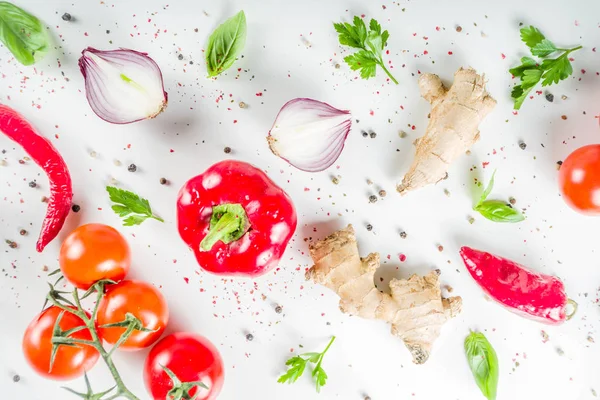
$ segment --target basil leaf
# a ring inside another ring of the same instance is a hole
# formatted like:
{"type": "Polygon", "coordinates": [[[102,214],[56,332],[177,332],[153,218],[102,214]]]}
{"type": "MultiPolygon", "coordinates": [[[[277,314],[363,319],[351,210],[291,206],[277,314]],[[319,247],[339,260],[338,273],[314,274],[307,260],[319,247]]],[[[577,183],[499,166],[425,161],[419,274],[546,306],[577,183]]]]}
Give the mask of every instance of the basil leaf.
{"type": "Polygon", "coordinates": [[[223,23],[210,35],[206,54],[206,61],[209,77],[213,77],[218,75],[232,66],[236,59],[240,54],[245,44],[247,31],[245,13],[241,11],[223,23]]]}
{"type": "Polygon", "coordinates": [[[503,222],[516,223],[524,220],[525,218],[520,212],[504,202],[499,200],[489,200],[478,204],[475,208],[481,215],[490,220],[496,222],[503,222]]]}
{"type": "Polygon", "coordinates": [[[7,2],[0,2],[0,40],[21,64],[28,66],[33,64],[42,58],[48,52],[49,40],[46,31],[39,19],[16,6],[7,2]]]}
{"type": "Polygon", "coordinates": [[[476,207],[478,206],[485,201],[493,189],[494,185],[495,179],[496,170],[495,169],[488,185],[484,190],[476,207]]]}
{"type": "Polygon", "coordinates": [[[492,346],[483,334],[478,332],[471,332],[469,336],[465,339],[464,345],[468,364],[473,374],[474,378],[482,393],[488,400],[496,400],[499,370],[498,361],[496,353],[492,346]]]}

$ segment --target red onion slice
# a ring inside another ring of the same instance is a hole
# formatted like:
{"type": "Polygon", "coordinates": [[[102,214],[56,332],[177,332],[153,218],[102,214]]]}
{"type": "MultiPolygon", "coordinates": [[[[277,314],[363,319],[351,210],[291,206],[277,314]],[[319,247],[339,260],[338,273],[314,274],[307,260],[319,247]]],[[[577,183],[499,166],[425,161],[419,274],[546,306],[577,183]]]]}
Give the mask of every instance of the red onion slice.
{"type": "Polygon", "coordinates": [[[351,116],[349,111],[337,109],[326,103],[307,98],[296,98],[286,103],[279,112],[267,138],[270,148],[273,153],[298,169],[309,172],[316,172],[324,170],[331,166],[340,155],[344,147],[345,141],[351,129],[351,116]]]}
{"type": "Polygon", "coordinates": [[[149,118],[154,118],[166,108],[168,98],[164,88],[161,71],[156,62],[145,53],[124,49],[102,51],[89,47],[83,51],[78,63],[85,80],[86,96],[93,111],[102,119],[108,122],[118,124],[126,124],[149,118]]]}

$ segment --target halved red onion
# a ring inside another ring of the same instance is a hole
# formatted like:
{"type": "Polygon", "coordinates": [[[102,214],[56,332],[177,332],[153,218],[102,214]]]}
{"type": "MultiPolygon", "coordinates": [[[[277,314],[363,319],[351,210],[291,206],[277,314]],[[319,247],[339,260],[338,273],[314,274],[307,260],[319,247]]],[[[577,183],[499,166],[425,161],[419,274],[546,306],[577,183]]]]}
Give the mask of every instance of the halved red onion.
{"type": "Polygon", "coordinates": [[[287,102],[279,112],[267,138],[271,151],[298,169],[310,172],[316,172],[324,170],[332,165],[340,155],[351,128],[351,116],[349,111],[337,109],[326,103],[307,98],[297,98],[287,102]]]}
{"type": "Polygon", "coordinates": [[[85,80],[86,96],[92,109],[99,117],[108,122],[118,124],[126,124],[149,118],[154,118],[166,108],[168,97],[164,89],[161,71],[156,62],[145,53],[127,49],[102,51],[89,47],[83,51],[78,63],[85,80]]]}

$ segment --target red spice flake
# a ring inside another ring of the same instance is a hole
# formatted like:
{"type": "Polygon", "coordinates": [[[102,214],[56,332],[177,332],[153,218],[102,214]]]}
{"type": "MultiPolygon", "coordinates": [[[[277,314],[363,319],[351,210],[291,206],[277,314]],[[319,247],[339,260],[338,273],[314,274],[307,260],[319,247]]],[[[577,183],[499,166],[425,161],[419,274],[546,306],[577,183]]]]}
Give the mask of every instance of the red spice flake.
{"type": "Polygon", "coordinates": [[[428,51],[426,50],[422,53],[425,55],[429,54],[428,53],[428,51]]]}
{"type": "Polygon", "coordinates": [[[401,253],[400,252],[399,257],[400,262],[404,262],[406,259],[407,258],[405,254],[401,253]]]}
{"type": "Polygon", "coordinates": [[[183,278],[186,284],[189,284],[189,278],[187,277],[185,277],[183,278]]]}
{"type": "Polygon", "coordinates": [[[452,51],[448,51],[448,55],[453,55],[453,52],[452,51]]]}
{"type": "Polygon", "coordinates": [[[257,92],[256,95],[258,97],[260,97],[264,94],[261,92],[257,92]]]}
{"type": "Polygon", "coordinates": [[[437,25],[435,29],[437,30],[435,31],[440,31],[441,28],[438,26],[437,25]]]}
{"type": "Polygon", "coordinates": [[[482,162],[482,167],[485,168],[491,163],[489,162],[482,162]]]}
{"type": "Polygon", "coordinates": [[[389,260],[391,259],[391,255],[389,253],[387,256],[388,261],[389,260]]]}
{"type": "Polygon", "coordinates": [[[306,187],[304,189],[305,193],[306,192],[310,191],[310,188],[306,187]]]}
{"type": "Polygon", "coordinates": [[[581,69],[581,73],[584,74],[586,73],[586,70],[585,69],[581,69]]]}
{"type": "Polygon", "coordinates": [[[573,62],[575,59],[573,57],[569,57],[569,61],[573,62]]]}
{"type": "Polygon", "coordinates": [[[371,109],[369,113],[372,117],[374,115],[374,111],[372,110],[371,109]]]}
{"type": "Polygon", "coordinates": [[[503,53],[501,53],[501,58],[504,59],[506,58],[506,55],[503,53]]]}
{"type": "Polygon", "coordinates": [[[365,18],[365,14],[361,14],[361,18],[365,18]]]}
{"type": "Polygon", "coordinates": [[[89,36],[87,32],[86,33],[85,31],[84,36],[89,36]]]}
{"type": "Polygon", "coordinates": [[[174,153],[174,149],[170,149],[170,153],[174,153]]]}
{"type": "Polygon", "coordinates": [[[238,121],[239,120],[233,120],[233,122],[235,125],[238,121]]]}
{"type": "Polygon", "coordinates": [[[411,127],[411,130],[415,130],[416,128],[415,124],[414,126],[413,124],[411,127]]]}
{"type": "Polygon", "coordinates": [[[390,53],[389,49],[387,50],[386,51],[386,55],[389,55],[390,53]]]}

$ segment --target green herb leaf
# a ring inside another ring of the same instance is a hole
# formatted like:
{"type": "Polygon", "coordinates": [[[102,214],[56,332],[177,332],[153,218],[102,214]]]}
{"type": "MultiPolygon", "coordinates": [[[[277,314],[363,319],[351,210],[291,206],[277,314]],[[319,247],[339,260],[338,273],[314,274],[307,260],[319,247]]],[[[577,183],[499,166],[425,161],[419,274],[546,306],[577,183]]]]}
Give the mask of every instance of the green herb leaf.
{"type": "Polygon", "coordinates": [[[243,49],[246,41],[247,30],[245,13],[241,11],[226,21],[217,28],[210,36],[206,52],[206,61],[209,77],[214,77],[231,67],[243,49]]]}
{"type": "Polygon", "coordinates": [[[533,48],[543,40],[546,38],[537,28],[533,26],[528,26],[530,27],[525,27],[520,30],[521,39],[529,48],[533,48]]]}
{"type": "Polygon", "coordinates": [[[495,177],[496,171],[495,169],[490,180],[487,186],[484,190],[480,197],[480,199],[476,207],[486,200],[489,195],[493,189],[495,181],[495,177]]]}
{"type": "Polygon", "coordinates": [[[21,64],[28,66],[33,64],[45,56],[48,50],[49,44],[48,36],[45,29],[39,19],[16,6],[8,2],[0,1],[0,40],[21,64]]]}
{"type": "Polygon", "coordinates": [[[543,39],[542,41],[538,43],[532,48],[531,47],[531,51],[534,56],[545,57],[557,51],[559,51],[558,50],[552,42],[547,39],[543,39]]]}
{"type": "Polygon", "coordinates": [[[475,209],[477,211],[483,216],[488,219],[495,222],[510,223],[522,222],[526,218],[518,211],[505,202],[498,200],[487,200],[478,205],[475,209]]]}
{"type": "Polygon", "coordinates": [[[496,222],[509,222],[513,223],[522,221],[526,218],[518,211],[505,202],[498,200],[487,200],[487,198],[493,189],[494,186],[496,170],[493,173],[489,183],[481,195],[479,200],[473,209],[489,220],[496,222]]]}
{"type": "Polygon", "coordinates": [[[476,332],[471,332],[465,340],[464,346],[468,363],[473,374],[474,378],[482,393],[488,400],[496,400],[499,371],[498,359],[495,351],[487,339],[482,333],[476,332]]]}
{"type": "Polygon", "coordinates": [[[339,40],[340,44],[349,46],[355,48],[364,48],[364,43],[367,37],[367,30],[364,22],[359,16],[355,16],[353,21],[354,25],[347,23],[334,23],[334,29],[338,32],[339,36],[339,40]]]}
{"type": "Polygon", "coordinates": [[[344,59],[349,66],[353,70],[360,70],[360,74],[362,79],[368,79],[376,76],[376,68],[378,64],[377,60],[372,53],[366,50],[362,50],[346,57],[344,59]]]}
{"type": "Polygon", "coordinates": [[[565,54],[556,59],[552,60],[546,60],[542,63],[541,67],[544,71],[542,76],[543,80],[542,82],[542,86],[547,86],[553,83],[557,83],[561,80],[568,78],[573,72],[572,66],[567,56],[567,52],[565,54]]]}
{"type": "Polygon", "coordinates": [[[318,366],[313,371],[312,376],[314,377],[316,385],[316,390],[319,394],[320,393],[321,387],[325,385],[328,377],[326,373],[323,369],[322,367],[318,366]]]}
{"type": "Polygon", "coordinates": [[[155,219],[161,222],[165,222],[161,218],[153,214],[149,202],[145,199],[132,192],[107,185],[106,189],[109,194],[110,200],[114,203],[111,207],[115,213],[122,217],[127,217],[123,222],[123,226],[131,226],[140,224],[149,218],[155,219]]]}
{"type": "Polygon", "coordinates": [[[533,55],[544,58],[556,52],[562,52],[558,58],[554,59],[545,59],[540,63],[529,57],[523,57],[521,60],[521,65],[510,69],[509,72],[515,77],[521,78],[521,83],[513,88],[511,96],[514,100],[514,109],[519,110],[532,89],[542,80],[542,86],[547,86],[565,79],[572,75],[573,69],[569,60],[569,54],[574,51],[581,49],[581,46],[570,49],[558,48],[540,32],[537,28],[531,26],[521,29],[521,38],[530,49],[533,55]]]}
{"type": "Polygon", "coordinates": [[[334,27],[337,33],[340,44],[360,49],[360,51],[344,58],[352,70],[360,70],[361,78],[366,79],[376,76],[376,70],[378,64],[395,84],[399,84],[386,67],[382,57],[382,51],[386,47],[389,36],[388,30],[382,32],[382,27],[375,19],[371,19],[368,32],[364,20],[356,15],[353,20],[353,24],[345,23],[334,23],[334,27]]]}
{"type": "Polygon", "coordinates": [[[516,77],[520,77],[523,75],[524,71],[530,69],[535,68],[539,68],[535,60],[529,57],[522,57],[521,60],[522,64],[520,66],[510,69],[509,71],[512,75],[516,77]]]}
{"type": "Polygon", "coordinates": [[[321,387],[325,385],[328,377],[321,365],[325,355],[335,340],[335,336],[333,336],[325,349],[322,353],[311,352],[292,357],[286,361],[286,365],[289,367],[286,373],[279,377],[278,383],[288,383],[290,384],[296,382],[300,376],[304,373],[307,364],[310,363],[316,364],[311,374],[315,381],[317,393],[321,391],[321,387]]]}
{"type": "Polygon", "coordinates": [[[290,367],[287,372],[281,376],[279,378],[277,382],[280,383],[286,383],[290,384],[296,382],[303,373],[305,369],[306,365],[308,361],[304,359],[299,356],[295,356],[286,361],[286,365],[290,367]]]}

